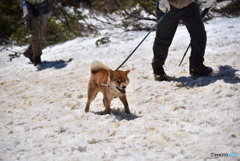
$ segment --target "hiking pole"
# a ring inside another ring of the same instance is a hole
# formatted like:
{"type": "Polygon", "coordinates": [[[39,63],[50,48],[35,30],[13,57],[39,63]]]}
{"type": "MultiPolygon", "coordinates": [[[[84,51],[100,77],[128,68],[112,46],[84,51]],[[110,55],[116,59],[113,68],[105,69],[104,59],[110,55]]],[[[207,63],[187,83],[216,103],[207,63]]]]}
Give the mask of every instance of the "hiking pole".
{"type": "Polygon", "coordinates": [[[132,55],[143,42],[148,36],[158,25],[167,14],[168,12],[167,10],[163,15],[158,21],[155,26],[151,29],[143,39],[131,53],[124,61],[116,70],[118,70],[121,66],[122,68],[122,66],[132,55]]]}
{"type": "MultiPolygon", "coordinates": [[[[191,45],[191,41],[187,48],[183,56],[183,58],[182,58],[180,63],[179,66],[181,66],[181,64],[186,55],[187,52],[191,45]]],[[[203,13],[201,14],[202,20],[208,12],[209,12],[210,8],[205,8],[207,9],[204,9],[203,13]]]]}

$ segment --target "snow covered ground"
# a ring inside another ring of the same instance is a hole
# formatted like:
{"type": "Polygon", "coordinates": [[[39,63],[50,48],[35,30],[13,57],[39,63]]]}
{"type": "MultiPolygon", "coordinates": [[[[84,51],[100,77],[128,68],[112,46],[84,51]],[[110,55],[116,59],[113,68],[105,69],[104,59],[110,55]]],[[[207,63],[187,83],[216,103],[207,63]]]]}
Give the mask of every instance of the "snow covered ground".
{"type": "MultiPolygon", "coordinates": [[[[231,160],[240,161],[240,44],[240,17],[236,18],[215,18],[205,24],[208,37],[205,60],[205,65],[213,67],[215,74],[211,77],[203,77],[196,79],[190,77],[188,71],[188,53],[180,68],[178,65],[189,43],[189,34],[184,26],[179,26],[171,47],[165,70],[168,75],[173,77],[171,82],[158,82],[154,81],[151,65],[152,55],[152,45],[156,33],[152,32],[139,48],[120,70],[132,70],[129,74],[130,83],[127,89],[127,96],[131,111],[130,115],[125,114],[121,103],[117,98],[112,101],[112,115],[103,115],[104,111],[101,94],[92,102],[89,113],[84,112],[86,100],[87,84],[90,74],[89,69],[91,62],[98,60],[115,70],[132,51],[148,32],[109,32],[95,38],[80,38],[44,49],[42,58],[43,62],[41,68],[36,68],[23,56],[13,59],[10,63],[8,55],[13,53],[5,50],[1,52],[0,65],[0,161],[14,161],[18,160],[25,161],[110,161],[172,161],[216,161],[231,160]],[[96,47],[95,42],[105,36],[109,36],[111,42],[107,44],[96,47]],[[215,157],[210,153],[237,155],[236,157],[215,157]]],[[[10,50],[21,51],[27,47],[15,47],[10,50]]]]}

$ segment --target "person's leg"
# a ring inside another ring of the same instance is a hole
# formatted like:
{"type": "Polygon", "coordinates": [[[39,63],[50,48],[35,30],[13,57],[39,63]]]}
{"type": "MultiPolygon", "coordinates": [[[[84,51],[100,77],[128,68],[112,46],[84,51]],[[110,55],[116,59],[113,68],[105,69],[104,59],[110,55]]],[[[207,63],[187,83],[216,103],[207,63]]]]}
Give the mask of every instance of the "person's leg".
{"type": "Polygon", "coordinates": [[[191,69],[194,69],[197,73],[200,72],[200,73],[203,72],[202,75],[207,75],[202,71],[208,70],[207,73],[210,72],[210,69],[209,69],[203,65],[207,38],[206,37],[206,33],[204,25],[199,11],[199,7],[198,4],[194,3],[191,3],[187,8],[186,12],[183,14],[182,19],[184,22],[190,34],[191,40],[191,55],[189,60],[190,62],[190,74],[192,74],[191,69]]]}
{"type": "Polygon", "coordinates": [[[190,34],[191,38],[191,47],[192,49],[190,59],[190,65],[196,65],[203,64],[204,60],[204,56],[206,44],[206,33],[205,29],[200,13],[198,4],[194,3],[193,3],[189,5],[188,8],[184,14],[183,13],[182,19],[184,22],[190,34]]]}
{"type": "MultiPolygon", "coordinates": [[[[27,26],[30,30],[31,32],[32,30],[32,19],[36,18],[32,15],[32,14],[31,10],[27,11],[29,12],[27,16],[26,17],[26,22],[27,26]]],[[[29,60],[33,63],[34,63],[33,60],[33,52],[31,44],[29,46],[23,54],[25,57],[29,58],[29,60]]]]}
{"type": "MultiPolygon", "coordinates": [[[[170,13],[169,11],[163,20],[162,18],[162,20],[158,26],[156,31],[156,35],[153,46],[153,52],[154,56],[152,61],[152,65],[153,71],[155,75],[160,75],[165,74],[165,73],[162,67],[164,64],[167,57],[169,48],[171,44],[175,33],[179,22],[181,17],[181,10],[175,8],[171,6],[171,8],[170,13]]],[[[159,20],[162,16],[164,14],[161,10],[157,9],[156,14],[157,12],[157,19],[159,20]]]]}
{"type": "Polygon", "coordinates": [[[31,44],[33,53],[34,54],[33,57],[34,65],[40,64],[41,63],[42,47],[42,43],[45,38],[46,32],[46,21],[48,20],[44,19],[33,19],[32,22],[32,40],[31,44]]]}

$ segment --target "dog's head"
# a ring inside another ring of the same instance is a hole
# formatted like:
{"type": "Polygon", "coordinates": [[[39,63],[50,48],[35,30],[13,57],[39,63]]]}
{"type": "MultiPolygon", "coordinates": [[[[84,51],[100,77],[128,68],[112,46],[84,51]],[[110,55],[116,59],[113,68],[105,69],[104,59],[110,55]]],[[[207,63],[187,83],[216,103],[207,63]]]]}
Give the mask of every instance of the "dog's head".
{"type": "Polygon", "coordinates": [[[110,85],[112,88],[116,88],[113,90],[120,92],[118,93],[126,94],[126,91],[125,90],[127,86],[129,83],[129,79],[127,75],[130,71],[131,70],[124,71],[118,70],[116,71],[108,70],[109,75],[110,79],[110,85]]]}

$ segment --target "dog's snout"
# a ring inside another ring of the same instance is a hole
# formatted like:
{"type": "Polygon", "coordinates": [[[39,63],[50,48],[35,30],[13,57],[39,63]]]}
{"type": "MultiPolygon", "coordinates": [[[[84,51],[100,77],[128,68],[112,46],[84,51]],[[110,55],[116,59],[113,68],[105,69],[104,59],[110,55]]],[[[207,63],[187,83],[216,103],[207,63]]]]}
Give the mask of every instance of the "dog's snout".
{"type": "Polygon", "coordinates": [[[127,86],[122,86],[122,89],[125,89],[126,87],[127,86]]]}

